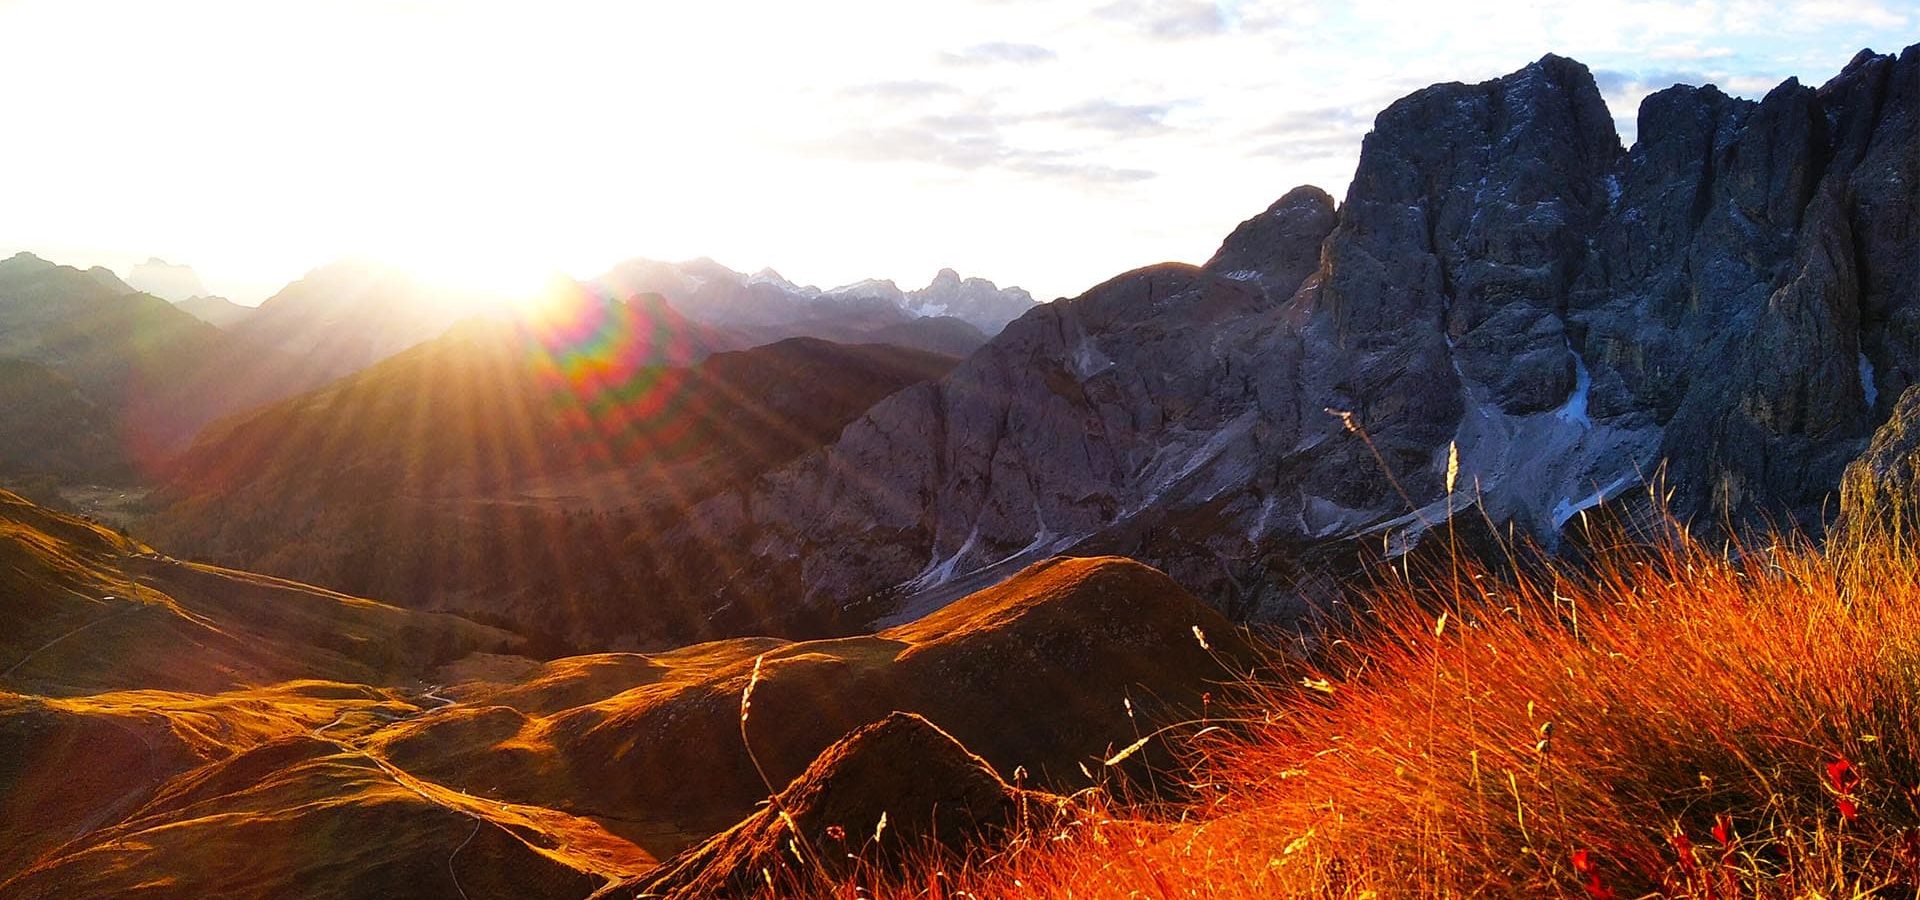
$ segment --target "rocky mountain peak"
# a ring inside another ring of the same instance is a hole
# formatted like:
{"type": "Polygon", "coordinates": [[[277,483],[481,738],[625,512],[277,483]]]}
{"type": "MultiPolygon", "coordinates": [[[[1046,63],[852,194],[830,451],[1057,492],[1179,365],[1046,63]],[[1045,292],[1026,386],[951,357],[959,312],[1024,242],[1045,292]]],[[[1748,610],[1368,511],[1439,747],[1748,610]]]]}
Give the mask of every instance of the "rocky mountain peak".
{"type": "Polygon", "coordinates": [[[802,608],[927,610],[959,586],[987,582],[1048,553],[1097,551],[1145,558],[1234,614],[1284,617],[1362,543],[1402,553],[1433,523],[1467,508],[1551,543],[1573,517],[1667,466],[1681,514],[1734,522],[1789,516],[1813,522],[1873,423],[1920,372],[1920,173],[1920,55],[1910,48],[1897,59],[1866,55],[1818,91],[1790,81],[1753,103],[1707,87],[1662,90],[1643,102],[1639,143],[1625,150],[1587,67],[1553,54],[1489,82],[1434,85],[1393,103],[1375,119],[1343,205],[1311,187],[1294,190],[1232,232],[1204,268],[1168,263],[1127,273],[1071,299],[1033,307],[943,380],[889,397],[822,452],[769,475],[750,491],[709,500],[661,555],[699,554],[699,543],[752,547],[752,561],[712,560],[713,578],[678,572],[675,585],[695,606],[785,595],[802,608]],[[1445,493],[1449,452],[1460,458],[1455,495],[1445,493]]]}

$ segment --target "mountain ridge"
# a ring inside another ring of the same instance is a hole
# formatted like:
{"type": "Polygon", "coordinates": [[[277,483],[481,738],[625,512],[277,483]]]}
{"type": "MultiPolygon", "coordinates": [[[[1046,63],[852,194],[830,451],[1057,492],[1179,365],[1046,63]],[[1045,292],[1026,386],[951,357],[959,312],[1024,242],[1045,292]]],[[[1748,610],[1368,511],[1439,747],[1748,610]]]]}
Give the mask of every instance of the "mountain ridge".
{"type": "Polygon", "coordinates": [[[721,627],[775,630],[866,609],[923,611],[942,582],[1046,552],[1118,552],[1156,563],[1236,615],[1283,620],[1328,591],[1327,574],[1354,568],[1359,535],[1401,553],[1435,520],[1469,510],[1552,542],[1570,517],[1667,469],[1678,514],[1706,522],[1812,521],[1900,387],[1920,373],[1920,355],[1890,323],[1920,314],[1914,278],[1920,46],[1895,55],[1862,54],[1818,91],[1789,80],[1761,101],[1734,101],[1712,88],[1672,87],[1642,103],[1640,141],[1624,150],[1589,71],[1553,54],[1499,80],[1429,87],[1392,104],[1376,120],[1343,206],[1313,188],[1293,192],[1273,211],[1238,228],[1208,267],[1144,269],[1026,314],[945,379],[883,401],[824,450],[696,507],[682,529],[662,534],[649,556],[671,561],[651,579],[676,602],[713,614],[760,596],[793,597],[791,613],[721,627]],[[1457,449],[1461,482],[1451,495],[1443,488],[1450,446],[1457,449]]]}

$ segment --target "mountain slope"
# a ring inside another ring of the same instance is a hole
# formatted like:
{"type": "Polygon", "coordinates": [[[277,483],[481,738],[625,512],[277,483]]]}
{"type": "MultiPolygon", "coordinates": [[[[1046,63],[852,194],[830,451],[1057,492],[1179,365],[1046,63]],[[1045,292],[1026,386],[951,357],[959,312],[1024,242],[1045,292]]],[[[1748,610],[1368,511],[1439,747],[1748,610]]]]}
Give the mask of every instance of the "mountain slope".
{"type": "MultiPolygon", "coordinates": [[[[646,871],[667,854],[706,840],[753,811],[766,792],[757,767],[784,783],[858,728],[910,709],[934,725],[839,756],[795,798],[829,792],[847,802],[865,784],[867,807],[822,805],[819,812],[891,807],[900,835],[952,823],[955,810],[900,807],[890,785],[919,784],[941,797],[950,787],[929,756],[906,762],[885,749],[924,745],[915,735],[951,733],[1021,784],[1067,788],[1084,783],[1083,769],[1160,722],[1203,704],[1214,684],[1260,662],[1260,653],[1227,623],[1157,571],[1120,559],[1052,560],[944,610],[938,618],[863,638],[805,643],[746,638],[658,654],[606,654],[538,662],[510,654],[510,635],[449,616],[412,612],[262,577],[175,562],[107,529],[0,495],[0,774],[0,893],[12,898],[139,894],[158,897],[579,897],[646,871]],[[740,738],[739,707],[750,680],[754,686],[751,760],[740,738]]],[[[1175,762],[1154,745],[1134,758],[1165,769],[1175,762]]],[[[972,760],[943,735],[946,757],[972,760]]]]}
{"type": "Polygon", "coordinates": [[[0,611],[0,689],[55,695],[135,688],[211,693],[300,677],[382,684],[422,674],[438,664],[480,649],[500,650],[515,644],[513,635],[444,615],[414,612],[265,577],[178,562],[156,555],[150,548],[87,521],[51,512],[0,490],[0,586],[9,600],[0,611]]]}
{"type": "Polygon", "coordinates": [[[19,482],[37,475],[51,475],[62,480],[87,479],[123,480],[132,477],[132,462],[125,446],[118,440],[119,428],[110,411],[102,408],[70,379],[42,365],[24,360],[0,358],[0,409],[6,410],[7,424],[0,432],[0,474],[19,482]]]}
{"type": "Polygon", "coordinates": [[[155,896],[246,896],[295,890],[311,896],[450,895],[456,890],[432,877],[465,837],[487,851],[460,869],[469,887],[496,882],[525,887],[538,896],[577,897],[597,880],[586,873],[621,874],[581,855],[533,848],[511,834],[533,829],[595,845],[600,829],[545,810],[460,810],[462,802],[363,753],[348,741],[348,730],[423,714],[433,692],[417,693],[414,680],[441,663],[482,650],[503,651],[520,643],[508,633],[443,615],[418,613],[266,578],[178,563],[82,519],[59,515],[0,491],[0,738],[0,892],[8,896],[104,895],[140,888],[155,896]],[[379,844],[350,850],[368,835],[380,835],[379,844]]]}
{"type": "Polygon", "coordinates": [[[660,636],[626,605],[627,536],[727,485],[737,484],[830,440],[859,412],[894,390],[944,374],[955,362],[948,357],[888,346],[842,346],[806,338],[708,356],[712,331],[687,323],[656,298],[647,305],[619,303],[573,311],[552,327],[475,323],[332,385],[214,427],[179,461],[147,532],[177,551],[407,603],[502,615],[605,645],[623,635],[660,636]]]}
{"type": "MultiPolygon", "coordinates": [[[[1169,721],[1201,706],[1204,693],[1260,662],[1259,653],[1223,619],[1160,573],[1126,559],[1050,559],[952,605],[937,618],[860,637],[798,643],[748,637],[653,654],[600,654],[559,659],[530,670],[475,668],[475,679],[447,690],[462,703],[443,714],[384,731],[374,743],[384,758],[423,777],[484,796],[592,817],[661,859],[746,817],[767,793],[760,769],[778,786],[801,774],[815,757],[848,732],[900,710],[921,714],[1005,774],[1024,769],[1026,784],[1067,791],[1088,785],[1083,769],[1133,741],[1153,723],[1169,721]],[[739,698],[758,667],[749,732],[757,761],[748,757],[739,733],[739,698]],[[1207,634],[1211,649],[1200,646],[1194,628],[1207,634]]],[[[1177,764],[1156,745],[1141,759],[1163,767],[1177,764]]]]}
{"type": "Polygon", "coordinates": [[[1207,266],[1146,268],[1026,314],[945,379],[880,403],[826,450],[696,507],[683,527],[660,532],[649,551],[658,593],[717,622],[761,597],[791,598],[768,619],[727,622],[745,632],[865,615],[911,616],[1048,552],[1118,552],[1154,562],[1237,616],[1293,616],[1367,545],[1398,554],[1436,521],[1467,510],[1551,542],[1575,514],[1667,467],[1678,513],[1706,522],[1817,521],[1847,462],[1920,364],[1901,323],[1919,313],[1920,47],[1896,57],[1863,53],[1822,89],[1787,82],[1759,103],[1730,99],[1711,88],[1677,87],[1647,98],[1636,147],[1622,151],[1592,77],[1580,64],[1551,55],[1511,75],[1477,85],[1441,84],[1399,100],[1377,117],[1344,205],[1300,188],[1234,232],[1207,266]],[[1445,490],[1450,446],[1460,461],[1453,495],[1445,490]]]}

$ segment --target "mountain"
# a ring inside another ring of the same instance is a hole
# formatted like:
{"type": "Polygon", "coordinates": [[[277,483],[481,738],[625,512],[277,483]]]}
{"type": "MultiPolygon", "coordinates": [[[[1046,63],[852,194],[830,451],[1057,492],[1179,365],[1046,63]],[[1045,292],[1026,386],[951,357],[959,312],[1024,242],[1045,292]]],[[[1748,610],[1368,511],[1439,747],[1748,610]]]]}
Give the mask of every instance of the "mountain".
{"type": "Polygon", "coordinates": [[[125,282],[134,289],[176,303],[203,296],[209,293],[195,271],[189,266],[172,264],[158,258],[150,258],[145,262],[133,266],[126,277],[125,282]]]}
{"type": "Polygon", "coordinates": [[[131,463],[152,464],[170,447],[198,428],[199,408],[227,394],[219,385],[227,350],[220,332],[161,299],[131,290],[105,270],[82,271],[22,253],[0,262],[0,359],[13,361],[10,376],[15,389],[37,393],[40,399],[24,403],[20,415],[0,424],[1,442],[27,446],[52,431],[72,431],[73,424],[58,421],[65,414],[88,424],[87,436],[74,435],[80,452],[56,465],[42,466],[82,479],[125,479],[131,463]],[[24,363],[58,375],[28,377],[24,363]],[[69,400],[52,402],[48,391],[65,392],[69,400]],[[102,441],[113,447],[89,449],[102,441]]]}
{"type": "Polygon", "coordinates": [[[255,353],[272,354],[297,361],[313,375],[303,378],[302,390],[359,370],[400,351],[440,335],[456,323],[494,310],[498,303],[472,294],[436,288],[397,268],[366,260],[346,259],[316,268],[270,297],[233,329],[235,340],[255,353]]]}
{"type": "Polygon", "coordinates": [[[0,409],[5,410],[7,426],[0,430],[0,473],[17,485],[36,476],[52,476],[61,481],[76,480],[124,481],[132,477],[133,462],[127,448],[117,440],[118,426],[112,413],[81,390],[71,379],[33,361],[0,358],[0,409]]]}
{"type": "MultiPolygon", "coordinates": [[[[536,662],[516,636],[449,615],[416,612],[272,578],[173,560],[132,539],[0,491],[0,728],[0,895],[29,898],[83,896],[578,897],[643,874],[676,851],[706,861],[699,848],[739,819],[751,819],[767,790],[759,772],[790,786],[796,823],[813,830],[838,811],[890,810],[903,837],[956,827],[957,807],[904,805],[898,786],[920,784],[946,798],[956,774],[997,791],[1004,771],[1026,792],[1083,786],[1084,772],[1153,723],[1203,703],[1215,680],[1259,662],[1258,652],[1228,624],[1158,572],[1124,560],[1055,560],[950,607],[933,620],[858,639],[803,643],[751,637],[655,654],[606,654],[536,662]],[[740,704],[751,683],[754,715],[741,743],[740,704]],[[914,751],[917,765],[891,769],[902,751],[914,751]]],[[[1178,761],[1154,747],[1138,756],[1164,773],[1178,761]]],[[[1146,767],[1105,767],[1107,774],[1151,781],[1146,767]]],[[[673,868],[680,878],[716,868],[704,863],[673,868]]]]}
{"type": "MultiPolygon", "coordinates": [[[[71,382],[76,395],[71,410],[76,419],[99,424],[86,442],[111,442],[114,452],[102,455],[86,449],[62,465],[40,467],[39,472],[58,470],[70,481],[126,482],[151,477],[203,427],[217,418],[326,383],[348,366],[363,365],[367,355],[336,352],[343,343],[374,352],[358,325],[314,320],[306,343],[275,340],[273,329],[225,332],[160,298],[134,290],[103,269],[83,271],[21,253],[0,262],[0,359],[40,366],[71,382]]],[[[41,402],[35,415],[0,422],[0,443],[32,444],[39,433],[71,427],[39,418],[41,413],[58,418],[58,409],[41,402]]]]}
{"type": "Polygon", "coordinates": [[[1641,104],[1637,145],[1623,151],[1589,71],[1556,55],[1484,84],[1440,84],[1397,101],[1377,117],[1343,205],[1314,188],[1297,189],[1234,231],[1205,266],[1151,266],[1027,313],[947,376],[877,403],[826,449],[704,502],[648,543],[656,603],[721,627],[750,632],[905,620],[1034,559],[1059,552],[1120,552],[1157,565],[1236,616],[1285,620],[1372,546],[1397,555],[1435,522],[1463,512],[1553,544],[1569,519],[1665,470],[1677,514],[1704,523],[1818,522],[1846,466],[1920,366],[1908,319],[1920,315],[1920,47],[1895,56],[1863,53],[1820,89],[1789,81],[1753,103],[1709,87],[1671,87],[1641,104]],[[729,619],[766,597],[784,598],[785,608],[729,619]]]}
{"type": "Polygon", "coordinates": [[[732,338],[683,320],[657,296],[622,302],[580,292],[578,307],[545,325],[474,322],[341,381],[211,427],[174,465],[147,531],[172,550],[400,602],[502,615],[605,645],[645,620],[609,599],[625,591],[625,543],[631,534],[724,487],[738,484],[832,439],[848,421],[889,393],[945,374],[954,358],[885,345],[844,346],[801,337],[747,350],[712,354],[713,344],[732,338]]]}
{"type": "Polygon", "coordinates": [[[224,330],[230,329],[239,324],[256,312],[258,308],[241,305],[221,297],[197,295],[175,303],[177,307],[199,319],[224,330]]]}
{"type": "Polygon", "coordinates": [[[892,281],[868,280],[828,290],[797,285],[768,268],[747,276],[706,258],[678,264],[636,259],[618,265],[598,280],[622,290],[659,293],[693,320],[753,332],[765,339],[803,335],[843,341],[857,340],[879,329],[925,319],[955,319],[981,332],[980,343],[1034,306],[1032,295],[1016,287],[1002,289],[980,277],[963,279],[951,269],[943,269],[926,288],[904,292],[892,281]]]}

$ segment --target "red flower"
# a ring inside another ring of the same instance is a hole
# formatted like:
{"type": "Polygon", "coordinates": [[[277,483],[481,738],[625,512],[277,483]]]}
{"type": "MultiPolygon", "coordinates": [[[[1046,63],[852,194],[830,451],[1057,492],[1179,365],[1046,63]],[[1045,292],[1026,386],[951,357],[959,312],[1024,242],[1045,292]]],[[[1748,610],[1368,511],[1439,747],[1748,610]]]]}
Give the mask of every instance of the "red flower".
{"type": "Polygon", "coordinates": [[[1715,824],[1712,829],[1712,833],[1716,841],[1723,846],[1730,845],[1734,838],[1733,823],[1730,815],[1724,812],[1717,814],[1715,824]]]}
{"type": "Polygon", "coordinates": [[[1615,893],[1603,883],[1598,873],[1596,865],[1589,851],[1583,849],[1572,852],[1572,865],[1576,872],[1585,876],[1584,890],[1594,900],[1617,900],[1615,893]]]}
{"type": "Polygon", "coordinates": [[[1827,765],[1827,774],[1831,785],[1836,792],[1843,795],[1851,794],[1860,782],[1860,778],[1852,763],[1843,757],[1827,765]]]}
{"type": "Polygon", "coordinates": [[[1837,795],[1836,804],[1843,817],[1850,822],[1858,816],[1858,808],[1852,794],[1861,785],[1861,778],[1851,762],[1843,757],[1827,765],[1826,772],[1830,786],[1837,795]]]}

